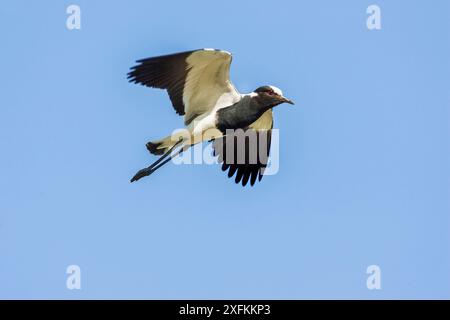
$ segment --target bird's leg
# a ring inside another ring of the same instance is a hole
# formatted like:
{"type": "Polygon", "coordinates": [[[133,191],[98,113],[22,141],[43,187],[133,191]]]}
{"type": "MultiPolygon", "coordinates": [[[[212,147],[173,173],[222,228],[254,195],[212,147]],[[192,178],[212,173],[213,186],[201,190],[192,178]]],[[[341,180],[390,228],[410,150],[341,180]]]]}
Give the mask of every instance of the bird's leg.
{"type": "Polygon", "coordinates": [[[183,139],[180,137],[179,141],[177,142],[166,152],[157,160],[147,168],[146,169],[155,167],[157,165],[164,159],[169,155],[170,155],[173,150],[181,143],[183,139]]]}
{"type": "Polygon", "coordinates": [[[151,170],[150,174],[154,172],[155,171],[160,168],[171,160],[180,155],[185,151],[191,147],[191,145],[185,145],[178,151],[173,155],[171,155],[171,157],[165,160],[157,166],[154,166],[151,170]]]}
{"type": "Polygon", "coordinates": [[[170,157],[171,158],[166,159],[158,165],[151,168],[147,168],[148,170],[147,175],[150,175],[157,170],[166,164],[174,158],[179,155],[184,151],[183,148],[182,149],[177,152],[177,153],[170,157]]]}
{"type": "Polygon", "coordinates": [[[131,182],[137,181],[138,180],[153,173],[155,171],[174,158],[180,154],[184,151],[184,147],[174,155],[170,157],[161,163],[161,161],[165,159],[168,155],[170,155],[174,148],[179,145],[182,141],[181,137],[180,140],[176,143],[165,153],[157,160],[152,164],[149,167],[142,169],[136,173],[130,181],[131,182]]]}

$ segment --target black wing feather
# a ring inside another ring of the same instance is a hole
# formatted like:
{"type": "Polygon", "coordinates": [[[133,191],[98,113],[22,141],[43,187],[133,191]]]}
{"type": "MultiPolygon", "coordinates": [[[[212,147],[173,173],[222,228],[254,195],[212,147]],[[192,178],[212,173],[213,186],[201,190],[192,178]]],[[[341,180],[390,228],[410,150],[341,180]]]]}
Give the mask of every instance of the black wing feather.
{"type": "Polygon", "coordinates": [[[137,83],[148,87],[166,89],[168,92],[170,99],[175,110],[179,115],[185,115],[185,107],[183,101],[183,91],[186,78],[189,71],[186,59],[197,50],[144,59],[137,61],[138,65],[134,66],[128,74],[128,78],[130,82],[137,83]]]}
{"type": "MultiPolygon", "coordinates": [[[[258,178],[259,182],[262,179],[264,171],[267,165],[270,151],[271,137],[271,130],[256,130],[257,143],[257,148],[250,148],[250,139],[245,139],[245,161],[242,163],[238,163],[237,151],[238,153],[237,144],[238,138],[234,135],[228,135],[214,140],[213,145],[214,155],[218,157],[219,162],[222,163],[222,171],[228,171],[228,177],[233,177],[236,173],[235,180],[237,184],[241,183],[245,187],[250,181],[250,185],[253,186],[258,178]],[[227,157],[226,151],[227,149],[227,141],[231,144],[232,142],[228,139],[234,139],[234,153],[233,157],[227,157]],[[256,163],[250,163],[251,158],[249,154],[251,149],[251,152],[257,152],[257,159],[256,163]],[[260,146],[267,150],[259,150],[260,146]],[[261,141],[261,139],[265,139],[267,141],[261,141]]],[[[250,128],[246,130],[255,130],[250,128]]]]}

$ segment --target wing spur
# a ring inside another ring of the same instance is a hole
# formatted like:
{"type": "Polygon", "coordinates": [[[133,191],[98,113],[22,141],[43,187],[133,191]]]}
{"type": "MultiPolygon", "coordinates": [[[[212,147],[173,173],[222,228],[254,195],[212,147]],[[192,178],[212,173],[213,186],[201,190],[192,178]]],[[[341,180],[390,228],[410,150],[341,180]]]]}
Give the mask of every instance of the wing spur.
{"type": "Polygon", "coordinates": [[[166,89],[175,110],[179,115],[184,115],[185,125],[189,124],[196,117],[206,113],[218,106],[219,98],[225,104],[229,105],[238,101],[241,97],[229,79],[229,70],[232,59],[231,54],[225,51],[208,49],[201,49],[168,55],[138,60],[136,66],[132,67],[128,74],[128,78],[130,82],[141,84],[148,87],[166,89]]]}
{"type": "Polygon", "coordinates": [[[251,186],[255,185],[256,180],[261,181],[265,169],[267,165],[270,151],[271,139],[271,130],[273,127],[273,122],[272,111],[270,110],[265,113],[245,130],[252,130],[256,131],[257,143],[253,147],[249,145],[250,140],[245,140],[245,161],[238,162],[237,156],[238,152],[237,147],[237,137],[234,135],[228,135],[214,140],[213,145],[214,155],[218,157],[219,163],[222,163],[222,170],[226,172],[228,169],[228,177],[233,177],[236,173],[235,180],[237,184],[241,183],[245,187],[249,181],[251,186]],[[228,139],[234,139],[234,155],[227,157],[227,140],[230,144],[232,142],[228,139]],[[257,153],[256,163],[251,161],[250,150],[257,153]],[[259,150],[259,148],[264,148],[264,150],[259,150]]]}

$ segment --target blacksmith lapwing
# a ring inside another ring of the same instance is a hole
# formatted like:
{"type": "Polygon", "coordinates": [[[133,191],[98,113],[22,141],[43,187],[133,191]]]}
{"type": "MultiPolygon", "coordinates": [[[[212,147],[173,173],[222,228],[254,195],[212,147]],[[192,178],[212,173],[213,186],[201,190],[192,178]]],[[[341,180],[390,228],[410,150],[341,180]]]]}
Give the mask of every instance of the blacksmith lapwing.
{"type": "Polygon", "coordinates": [[[138,60],[136,66],[132,67],[128,75],[129,81],[153,88],[166,89],[175,110],[179,115],[184,115],[184,122],[187,130],[191,136],[188,140],[184,139],[178,140],[171,136],[147,143],[147,149],[153,154],[162,156],[150,166],[139,171],[131,180],[131,183],[151,174],[171,159],[195,144],[200,142],[213,140],[214,155],[219,156],[219,162],[223,163],[222,168],[231,177],[236,173],[235,183],[240,183],[244,186],[250,181],[251,186],[255,183],[256,179],[261,180],[268,161],[273,123],[272,108],[282,103],[295,104],[290,100],[284,97],[281,90],[273,86],[263,86],[248,94],[241,94],[236,90],[229,77],[229,72],[232,56],[229,52],[215,49],[201,49],[138,60]],[[226,144],[230,145],[236,141],[238,132],[247,132],[250,130],[257,133],[258,144],[245,138],[244,161],[237,161],[237,155],[227,156],[226,150],[235,149],[234,144],[232,148],[227,149],[226,144]],[[249,150],[256,148],[258,156],[256,161],[249,161],[249,150]],[[215,129],[218,133],[206,138],[202,135],[209,129],[215,129]],[[172,152],[176,147],[180,149],[176,152],[172,152]],[[262,138],[265,143],[259,143],[262,138]]]}

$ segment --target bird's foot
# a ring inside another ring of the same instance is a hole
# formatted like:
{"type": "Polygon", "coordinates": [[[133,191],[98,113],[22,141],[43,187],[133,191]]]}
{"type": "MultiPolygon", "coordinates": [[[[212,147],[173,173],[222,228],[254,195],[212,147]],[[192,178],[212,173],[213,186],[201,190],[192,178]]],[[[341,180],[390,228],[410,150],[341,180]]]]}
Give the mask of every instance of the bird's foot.
{"type": "Polygon", "coordinates": [[[142,178],[146,176],[147,176],[151,175],[154,171],[152,167],[148,167],[140,170],[136,173],[130,181],[130,182],[134,182],[137,181],[142,178]]]}

